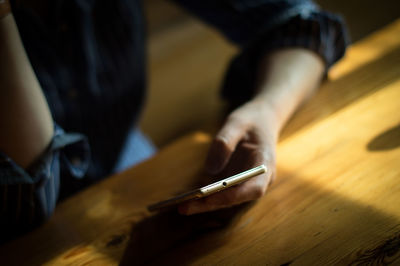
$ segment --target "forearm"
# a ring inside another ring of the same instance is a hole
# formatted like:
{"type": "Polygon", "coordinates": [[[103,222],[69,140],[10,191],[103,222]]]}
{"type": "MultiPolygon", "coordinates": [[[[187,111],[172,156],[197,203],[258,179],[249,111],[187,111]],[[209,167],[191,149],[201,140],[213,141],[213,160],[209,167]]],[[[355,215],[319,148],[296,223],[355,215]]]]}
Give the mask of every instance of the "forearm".
{"type": "Polygon", "coordinates": [[[1,94],[0,101],[0,150],[4,152],[25,169],[36,160],[43,152],[50,142],[53,134],[53,125],[51,115],[46,101],[23,47],[12,13],[0,19],[0,90],[1,94]]]}
{"type": "Polygon", "coordinates": [[[300,48],[289,48],[287,49],[277,50],[266,55],[260,65],[259,72],[258,90],[252,102],[260,103],[260,106],[264,106],[268,113],[273,115],[275,121],[277,134],[278,134],[287,121],[299,106],[308,98],[313,94],[318,87],[323,76],[325,67],[322,59],[316,53],[300,48]]]}

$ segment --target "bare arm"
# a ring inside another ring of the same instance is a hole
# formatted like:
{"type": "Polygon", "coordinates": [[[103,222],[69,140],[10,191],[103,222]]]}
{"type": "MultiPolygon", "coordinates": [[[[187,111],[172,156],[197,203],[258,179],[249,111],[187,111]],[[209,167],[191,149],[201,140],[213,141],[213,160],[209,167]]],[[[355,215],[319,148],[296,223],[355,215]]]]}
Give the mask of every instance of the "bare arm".
{"type": "Polygon", "coordinates": [[[279,132],[298,107],[305,101],[312,96],[319,86],[325,70],[325,65],[321,57],[310,50],[299,48],[289,48],[276,51],[266,56],[262,62],[260,69],[260,90],[253,101],[260,101],[260,104],[271,107],[277,118],[277,128],[279,132]]]}
{"type": "Polygon", "coordinates": [[[260,75],[259,90],[254,98],[231,113],[224,125],[215,138],[211,147],[206,165],[211,174],[225,175],[244,170],[262,164],[266,164],[270,170],[268,174],[263,174],[237,186],[203,199],[194,201],[181,205],[179,211],[184,214],[190,214],[214,210],[257,199],[263,195],[271,181],[275,178],[275,149],[279,133],[289,118],[295,111],[315,90],[319,85],[324,72],[324,62],[319,56],[305,49],[295,48],[290,48],[275,51],[267,55],[262,62],[260,68],[260,75]]]}
{"type": "Polygon", "coordinates": [[[43,93],[26,54],[21,40],[12,13],[0,18],[0,126],[0,150],[5,153],[21,166],[25,168],[29,167],[44,151],[49,144],[53,134],[53,124],[51,115],[43,93]]]}

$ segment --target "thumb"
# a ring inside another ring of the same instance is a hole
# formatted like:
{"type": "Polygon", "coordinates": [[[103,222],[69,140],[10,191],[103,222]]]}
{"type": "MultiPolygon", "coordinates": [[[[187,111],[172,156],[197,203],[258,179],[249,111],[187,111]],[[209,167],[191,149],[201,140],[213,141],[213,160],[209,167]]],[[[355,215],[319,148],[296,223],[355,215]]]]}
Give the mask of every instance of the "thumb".
{"type": "Polygon", "coordinates": [[[246,126],[242,123],[234,119],[228,119],[224,126],[218,133],[214,139],[211,145],[206,162],[205,166],[206,170],[209,174],[213,175],[217,174],[222,171],[229,161],[238,144],[245,135],[246,133],[246,126]]]}

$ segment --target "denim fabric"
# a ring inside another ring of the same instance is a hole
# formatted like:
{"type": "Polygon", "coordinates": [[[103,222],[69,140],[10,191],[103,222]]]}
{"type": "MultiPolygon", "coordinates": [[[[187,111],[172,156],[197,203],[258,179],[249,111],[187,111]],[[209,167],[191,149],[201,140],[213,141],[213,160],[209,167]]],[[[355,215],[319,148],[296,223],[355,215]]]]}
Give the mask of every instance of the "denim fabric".
{"type": "Polygon", "coordinates": [[[219,0],[221,1],[207,0],[200,1],[192,0],[172,0],[179,4],[211,25],[217,28],[225,36],[233,42],[242,47],[254,40],[257,36],[286,23],[292,18],[296,16],[307,16],[312,12],[318,11],[318,7],[311,1],[307,0],[219,0]]]}
{"type": "Polygon", "coordinates": [[[118,159],[114,169],[113,170],[114,173],[123,171],[132,166],[140,163],[150,158],[155,154],[157,149],[149,139],[138,129],[135,129],[130,132],[118,159]]]}
{"type": "Polygon", "coordinates": [[[86,139],[82,134],[65,133],[60,127],[56,126],[54,136],[50,145],[43,155],[29,169],[24,170],[5,154],[0,152],[0,229],[0,243],[10,237],[16,235],[29,229],[33,226],[40,224],[43,220],[51,216],[55,208],[60,189],[60,160],[68,174],[76,178],[82,178],[88,168],[90,153],[86,139]]]}
{"type": "Polygon", "coordinates": [[[298,15],[293,17],[286,23],[259,35],[244,46],[240,54],[233,59],[226,75],[224,85],[221,92],[223,97],[231,102],[233,106],[242,104],[251,98],[256,88],[256,75],[259,62],[263,55],[273,50],[291,47],[305,48],[314,52],[325,62],[325,75],[330,66],[344,55],[346,48],[349,43],[349,38],[343,22],[342,18],[323,11],[316,12],[314,11],[306,15],[298,15]]]}
{"type": "Polygon", "coordinates": [[[211,25],[217,28],[222,34],[242,48],[240,52],[232,61],[228,69],[222,91],[222,97],[228,100],[234,105],[238,105],[250,99],[254,91],[258,64],[263,55],[273,50],[288,47],[299,47],[309,49],[320,55],[326,64],[326,70],[335,62],[342,57],[349,42],[348,34],[341,17],[322,10],[314,3],[308,0],[225,0],[221,1],[205,0],[201,1],[187,0],[173,0],[211,25]]]}

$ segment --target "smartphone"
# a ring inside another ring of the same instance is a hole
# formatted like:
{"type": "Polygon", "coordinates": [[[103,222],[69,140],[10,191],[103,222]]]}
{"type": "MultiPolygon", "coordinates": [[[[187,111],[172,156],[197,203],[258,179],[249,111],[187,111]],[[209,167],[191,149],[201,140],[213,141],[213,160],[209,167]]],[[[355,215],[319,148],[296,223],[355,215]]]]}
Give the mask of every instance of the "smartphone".
{"type": "Polygon", "coordinates": [[[152,212],[162,209],[167,208],[185,201],[193,199],[197,199],[208,196],[212,194],[226,189],[233,186],[244,182],[249,179],[253,177],[267,172],[267,168],[264,164],[232,176],[218,181],[214,183],[208,185],[188,192],[159,202],[148,206],[148,210],[152,212]]]}

